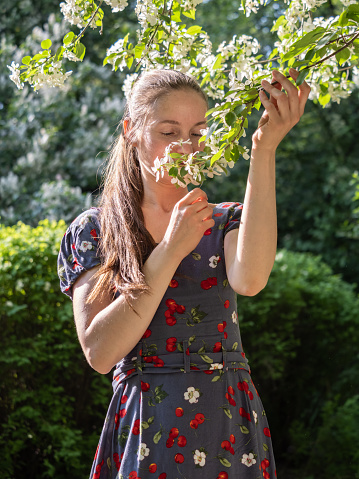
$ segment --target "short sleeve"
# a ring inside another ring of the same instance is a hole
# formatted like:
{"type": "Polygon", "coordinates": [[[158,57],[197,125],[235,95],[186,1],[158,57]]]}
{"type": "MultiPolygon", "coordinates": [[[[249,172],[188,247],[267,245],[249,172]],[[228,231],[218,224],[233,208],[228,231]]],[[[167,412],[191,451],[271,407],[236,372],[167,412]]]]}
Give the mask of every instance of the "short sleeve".
{"type": "Polygon", "coordinates": [[[233,229],[238,229],[240,225],[240,221],[242,213],[243,206],[241,203],[233,202],[228,203],[223,203],[220,205],[221,209],[225,211],[223,216],[226,218],[224,225],[223,232],[224,236],[230,231],[235,230],[233,229]]]}
{"type": "Polygon", "coordinates": [[[61,242],[58,258],[58,273],[60,280],[60,290],[72,299],[72,286],[78,277],[84,272],[100,264],[100,258],[98,255],[99,225],[98,218],[99,208],[91,208],[80,215],[74,220],[68,228],[61,242]]]}

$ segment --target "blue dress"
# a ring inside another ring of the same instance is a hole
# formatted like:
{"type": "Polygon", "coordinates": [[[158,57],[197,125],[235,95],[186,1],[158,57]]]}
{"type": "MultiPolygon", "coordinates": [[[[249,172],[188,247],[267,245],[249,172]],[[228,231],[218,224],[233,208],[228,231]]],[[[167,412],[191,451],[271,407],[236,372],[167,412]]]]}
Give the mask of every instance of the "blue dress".
{"type": "MultiPolygon", "coordinates": [[[[147,330],[138,344],[113,370],[113,396],[108,409],[89,479],[261,479],[274,479],[276,475],[270,432],[263,407],[251,378],[249,365],[242,346],[238,322],[236,294],[229,284],[226,274],[224,251],[224,237],[229,231],[238,228],[242,207],[239,203],[221,203],[212,210],[215,226],[207,230],[195,250],[182,260],[147,330]]],[[[62,241],[58,264],[62,291],[72,298],[72,285],[81,273],[100,263],[100,259],[96,254],[100,233],[98,219],[99,209],[92,208],[79,216],[69,227],[62,241]]]]}

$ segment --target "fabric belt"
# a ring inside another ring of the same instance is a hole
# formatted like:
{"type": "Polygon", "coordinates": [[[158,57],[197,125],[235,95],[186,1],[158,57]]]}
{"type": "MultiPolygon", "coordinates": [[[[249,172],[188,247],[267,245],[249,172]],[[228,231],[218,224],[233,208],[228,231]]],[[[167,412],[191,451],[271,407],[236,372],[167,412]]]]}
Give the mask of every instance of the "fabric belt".
{"type": "Polygon", "coordinates": [[[188,373],[194,371],[211,371],[210,374],[221,371],[224,372],[230,369],[239,369],[248,371],[250,374],[250,368],[244,354],[240,351],[227,351],[225,348],[225,340],[222,340],[222,350],[218,352],[204,351],[194,352],[190,352],[188,346],[188,341],[183,340],[183,352],[179,351],[167,352],[163,354],[147,356],[142,356],[141,341],[137,347],[137,355],[132,358],[126,357],[117,365],[113,375],[113,390],[117,389],[118,385],[126,379],[135,375],[175,373],[188,373]]]}

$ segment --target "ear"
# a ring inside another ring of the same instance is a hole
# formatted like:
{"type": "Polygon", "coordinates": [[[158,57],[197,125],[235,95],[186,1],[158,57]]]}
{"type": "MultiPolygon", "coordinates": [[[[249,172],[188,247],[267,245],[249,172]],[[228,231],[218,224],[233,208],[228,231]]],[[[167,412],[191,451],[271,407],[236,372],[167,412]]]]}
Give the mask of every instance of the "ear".
{"type": "MultiPolygon", "coordinates": [[[[131,120],[127,119],[123,121],[123,132],[125,137],[126,137],[130,130],[130,121],[131,120]]],[[[131,141],[133,147],[137,147],[137,143],[133,141],[131,141]]]]}

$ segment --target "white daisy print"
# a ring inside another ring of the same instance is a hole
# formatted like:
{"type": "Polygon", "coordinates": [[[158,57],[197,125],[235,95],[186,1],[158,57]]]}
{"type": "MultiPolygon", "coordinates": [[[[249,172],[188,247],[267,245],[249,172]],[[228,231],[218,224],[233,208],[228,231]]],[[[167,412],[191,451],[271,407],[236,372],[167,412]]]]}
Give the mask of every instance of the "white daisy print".
{"type": "Polygon", "coordinates": [[[199,391],[197,390],[193,387],[189,387],[185,393],[184,394],[184,399],[189,401],[191,403],[197,403],[200,395],[199,391]]]}
{"type": "Polygon", "coordinates": [[[249,467],[253,465],[256,464],[256,460],[254,457],[253,453],[248,454],[250,455],[244,454],[243,455],[241,460],[242,464],[247,465],[245,466],[249,467]]]}
{"type": "Polygon", "coordinates": [[[221,259],[219,255],[215,255],[210,258],[209,259],[209,266],[212,268],[216,268],[218,264],[221,259]]]}
{"type": "Polygon", "coordinates": [[[139,451],[139,458],[141,462],[145,457],[147,457],[148,456],[150,451],[146,444],[145,443],[141,443],[139,451]]]}
{"type": "Polygon", "coordinates": [[[79,248],[81,251],[86,252],[88,250],[92,250],[93,248],[93,246],[91,242],[87,241],[82,241],[82,242],[79,248]]]}
{"type": "Polygon", "coordinates": [[[205,464],[206,454],[203,452],[198,451],[200,450],[195,450],[194,457],[193,455],[195,464],[201,466],[202,468],[205,464]]]}
{"type": "Polygon", "coordinates": [[[221,363],[212,363],[210,367],[210,370],[216,370],[223,369],[223,364],[221,363]]]}

